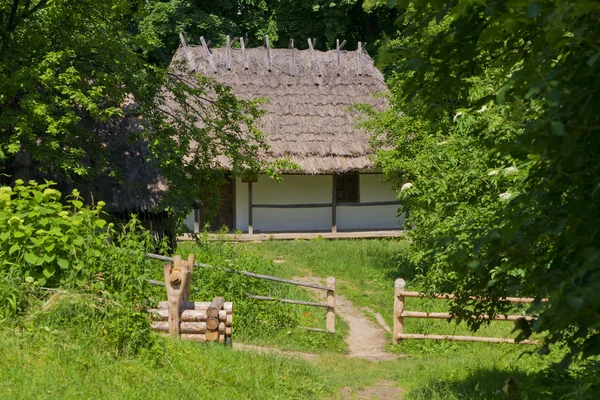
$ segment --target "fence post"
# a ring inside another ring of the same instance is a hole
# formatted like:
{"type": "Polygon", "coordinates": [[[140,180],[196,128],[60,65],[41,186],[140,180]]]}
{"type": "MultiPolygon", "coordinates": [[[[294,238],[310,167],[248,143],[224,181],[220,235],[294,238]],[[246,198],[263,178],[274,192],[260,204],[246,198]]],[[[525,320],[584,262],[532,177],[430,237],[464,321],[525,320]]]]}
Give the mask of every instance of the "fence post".
{"type": "Polygon", "coordinates": [[[393,337],[393,344],[398,344],[399,340],[398,335],[403,334],[403,320],[402,313],[404,309],[404,298],[403,294],[406,284],[404,280],[398,277],[395,282],[394,316],[393,337]]]}
{"type": "Polygon", "coordinates": [[[328,286],[327,295],[327,302],[328,306],[327,311],[327,323],[326,321],[327,328],[328,333],[335,333],[335,282],[336,282],[335,278],[331,276],[327,278],[327,288],[328,286]]]}

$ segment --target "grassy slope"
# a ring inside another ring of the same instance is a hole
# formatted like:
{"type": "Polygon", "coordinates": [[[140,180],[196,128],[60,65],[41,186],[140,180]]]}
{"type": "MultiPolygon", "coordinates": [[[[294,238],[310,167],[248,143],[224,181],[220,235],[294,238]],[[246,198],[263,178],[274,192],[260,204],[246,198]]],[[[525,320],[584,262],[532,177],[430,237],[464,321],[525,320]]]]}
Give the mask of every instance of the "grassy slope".
{"type": "MultiPolygon", "coordinates": [[[[257,398],[335,398],[341,387],[361,388],[371,385],[381,379],[393,380],[407,391],[406,399],[504,399],[504,394],[499,391],[509,376],[520,381],[523,394],[530,399],[560,399],[561,391],[568,386],[569,378],[562,375],[548,375],[545,369],[549,361],[535,356],[521,356],[524,346],[409,341],[393,349],[410,355],[406,358],[377,363],[349,358],[326,350],[318,360],[311,362],[274,355],[261,355],[232,351],[228,348],[166,341],[166,356],[159,351],[151,351],[140,356],[115,358],[105,353],[98,343],[70,339],[59,332],[41,330],[36,336],[18,335],[8,329],[0,330],[0,398],[173,398],[176,392],[178,398],[250,399],[257,398]]],[[[390,321],[393,279],[399,275],[410,279],[411,272],[402,256],[407,243],[393,241],[317,241],[307,242],[269,242],[239,245],[240,250],[262,253],[269,259],[284,259],[285,263],[277,265],[279,276],[291,276],[310,272],[322,276],[335,275],[339,280],[339,291],[359,305],[368,306],[382,313],[390,321]]],[[[314,348],[319,346],[318,334],[304,332],[285,338],[264,339],[268,343],[282,343],[292,347],[314,348]]],[[[439,320],[438,333],[453,332],[455,327],[439,320]]],[[[406,329],[413,332],[420,327],[415,325],[406,329]]]]}

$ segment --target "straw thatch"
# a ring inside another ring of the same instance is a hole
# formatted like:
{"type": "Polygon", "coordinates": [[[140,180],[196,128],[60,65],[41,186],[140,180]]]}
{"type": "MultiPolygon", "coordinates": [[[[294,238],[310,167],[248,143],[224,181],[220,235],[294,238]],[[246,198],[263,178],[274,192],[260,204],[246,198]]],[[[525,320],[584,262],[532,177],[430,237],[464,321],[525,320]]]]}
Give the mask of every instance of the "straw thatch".
{"type": "Polygon", "coordinates": [[[369,144],[369,134],[356,128],[356,115],[348,109],[355,103],[369,104],[382,111],[386,104],[385,99],[372,94],[386,91],[383,75],[374,67],[372,59],[365,52],[349,51],[340,51],[340,63],[338,68],[336,51],[293,50],[294,64],[291,49],[270,49],[270,71],[267,47],[248,49],[230,49],[230,58],[226,48],[210,49],[210,56],[202,46],[188,46],[179,48],[174,57],[173,62],[183,62],[195,67],[198,72],[232,88],[233,94],[242,99],[267,98],[268,102],[262,106],[266,112],[259,122],[259,127],[264,132],[271,149],[260,157],[270,160],[287,156],[301,167],[301,172],[306,174],[339,173],[373,168],[372,150],[369,144]]]}

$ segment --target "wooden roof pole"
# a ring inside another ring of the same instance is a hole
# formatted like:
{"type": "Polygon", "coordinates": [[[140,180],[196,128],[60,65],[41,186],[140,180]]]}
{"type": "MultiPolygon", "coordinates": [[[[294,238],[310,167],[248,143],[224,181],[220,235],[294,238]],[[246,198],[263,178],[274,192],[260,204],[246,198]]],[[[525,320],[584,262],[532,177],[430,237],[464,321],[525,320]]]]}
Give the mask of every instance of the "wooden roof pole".
{"type": "Polygon", "coordinates": [[[244,38],[242,37],[240,37],[240,44],[241,46],[242,54],[244,61],[244,69],[246,69],[247,70],[249,68],[248,63],[247,53],[246,52],[244,38]]]}
{"type": "Polygon", "coordinates": [[[231,70],[232,66],[231,65],[231,46],[230,37],[228,34],[226,37],[226,41],[227,59],[227,67],[226,65],[227,70],[231,70]]]}
{"type": "Polygon", "coordinates": [[[291,51],[291,75],[294,76],[296,75],[295,70],[295,56],[294,39],[292,38],[291,37],[289,47],[291,51]]]}
{"type": "Polygon", "coordinates": [[[361,74],[362,76],[361,52],[362,54],[362,43],[360,42],[358,42],[357,55],[357,73],[360,77],[361,74]]]}
{"type": "Polygon", "coordinates": [[[266,49],[267,59],[268,72],[272,72],[272,65],[270,51],[269,40],[268,35],[265,35],[264,40],[264,45],[266,49]]]}
{"type": "Polygon", "coordinates": [[[316,38],[315,40],[314,38],[312,42],[310,38],[308,40],[309,47],[311,52],[311,54],[313,61],[317,66],[318,72],[318,76],[322,77],[323,76],[320,63],[318,59],[314,50],[314,46],[316,43],[316,38]]]}
{"type": "Polygon", "coordinates": [[[191,71],[196,71],[196,66],[193,58],[189,52],[189,50],[185,39],[182,33],[179,34],[180,41],[182,46],[188,63],[188,67],[189,67],[191,71]]]}
{"type": "Polygon", "coordinates": [[[207,55],[208,60],[212,70],[213,70],[214,73],[217,73],[217,70],[212,57],[212,54],[203,36],[201,36],[200,39],[203,47],[207,55]]]}
{"type": "Polygon", "coordinates": [[[336,72],[337,76],[340,76],[340,52],[343,48],[347,42],[345,39],[340,45],[339,39],[336,39],[336,53],[337,59],[336,72]]]}

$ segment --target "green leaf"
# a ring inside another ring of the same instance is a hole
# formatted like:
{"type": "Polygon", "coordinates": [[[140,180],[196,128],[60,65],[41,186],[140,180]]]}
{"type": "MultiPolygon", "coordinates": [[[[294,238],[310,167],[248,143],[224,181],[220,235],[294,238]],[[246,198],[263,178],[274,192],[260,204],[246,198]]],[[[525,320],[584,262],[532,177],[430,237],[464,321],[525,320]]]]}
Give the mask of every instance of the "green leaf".
{"type": "Polygon", "coordinates": [[[57,263],[61,269],[67,269],[69,267],[69,263],[68,260],[60,258],[57,261],[57,263]]]}
{"type": "Polygon", "coordinates": [[[25,233],[21,231],[16,231],[13,233],[13,237],[18,238],[24,237],[25,235],[25,233]]]}
{"type": "Polygon", "coordinates": [[[31,264],[37,264],[38,260],[38,256],[35,254],[30,252],[26,252],[24,255],[24,257],[25,261],[31,264]]]}
{"type": "Polygon", "coordinates": [[[99,219],[95,221],[95,225],[102,229],[106,224],[106,221],[102,219],[99,219]]]}
{"type": "Polygon", "coordinates": [[[47,252],[51,252],[55,247],[55,244],[54,243],[50,243],[50,244],[44,247],[44,248],[47,252]]]}
{"type": "Polygon", "coordinates": [[[14,244],[9,250],[9,254],[13,255],[12,254],[20,249],[20,245],[18,244],[14,244]]]}
{"type": "Polygon", "coordinates": [[[52,277],[55,273],[56,270],[54,264],[49,264],[45,266],[43,270],[43,273],[46,278],[48,278],[52,277]]]}

